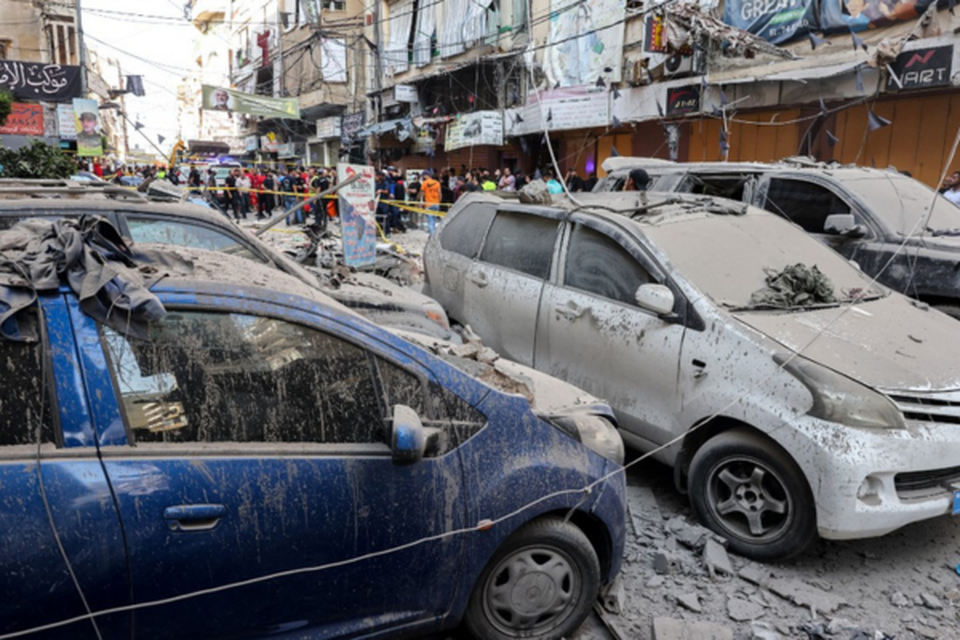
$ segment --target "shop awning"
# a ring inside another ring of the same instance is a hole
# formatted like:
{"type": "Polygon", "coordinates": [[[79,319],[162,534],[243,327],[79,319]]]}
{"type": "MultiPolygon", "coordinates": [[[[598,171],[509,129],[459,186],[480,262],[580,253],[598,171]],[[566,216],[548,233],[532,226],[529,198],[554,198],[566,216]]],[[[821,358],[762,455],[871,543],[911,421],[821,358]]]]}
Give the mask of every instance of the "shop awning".
{"type": "Polygon", "coordinates": [[[866,60],[848,60],[827,64],[816,58],[809,58],[804,60],[780,62],[769,65],[745,69],[725,70],[707,74],[706,79],[707,84],[718,85],[740,84],[751,82],[779,82],[790,81],[803,82],[834,77],[854,72],[856,68],[866,64],[866,60]]]}

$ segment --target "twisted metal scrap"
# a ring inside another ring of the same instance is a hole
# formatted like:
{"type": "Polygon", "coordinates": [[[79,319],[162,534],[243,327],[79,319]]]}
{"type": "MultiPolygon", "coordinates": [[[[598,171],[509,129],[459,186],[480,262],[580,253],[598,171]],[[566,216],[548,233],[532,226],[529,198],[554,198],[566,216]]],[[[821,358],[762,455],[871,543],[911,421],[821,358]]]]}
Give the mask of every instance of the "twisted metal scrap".
{"type": "Polygon", "coordinates": [[[704,14],[699,7],[693,3],[681,2],[665,5],[668,18],[677,22],[686,29],[696,35],[703,35],[712,40],[723,42],[727,51],[733,54],[742,56],[750,52],[762,53],[789,60],[798,59],[792,52],[772,44],[761,38],[748,32],[724,23],[717,19],[704,14]]]}

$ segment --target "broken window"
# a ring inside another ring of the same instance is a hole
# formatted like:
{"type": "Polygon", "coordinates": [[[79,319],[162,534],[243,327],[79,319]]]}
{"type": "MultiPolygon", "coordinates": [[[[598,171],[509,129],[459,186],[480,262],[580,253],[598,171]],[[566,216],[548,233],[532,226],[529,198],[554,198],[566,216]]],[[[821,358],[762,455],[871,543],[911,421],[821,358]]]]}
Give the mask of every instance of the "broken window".
{"type": "MultiPolygon", "coordinates": [[[[52,441],[53,419],[51,408],[52,390],[50,386],[47,366],[43,354],[42,342],[18,342],[0,339],[0,437],[0,446],[31,444],[36,443],[38,431],[43,442],[52,441]]],[[[10,319],[7,323],[22,322],[37,322],[37,313],[27,312],[10,319]]]]}
{"type": "Polygon", "coordinates": [[[650,274],[640,263],[613,239],[591,228],[578,224],[573,229],[565,268],[564,285],[619,302],[636,306],[636,291],[641,285],[654,282],[654,278],[650,274]]]}
{"type": "Polygon", "coordinates": [[[204,226],[177,222],[168,219],[136,218],[128,215],[127,224],[131,238],[134,242],[166,244],[221,252],[265,263],[269,261],[264,256],[256,254],[233,238],[218,230],[204,226]]]}
{"type": "Polygon", "coordinates": [[[440,244],[444,249],[472,259],[476,257],[479,251],[480,245],[495,213],[495,208],[488,204],[475,204],[450,219],[444,224],[440,234],[440,244]]]}
{"type": "Polygon", "coordinates": [[[826,188],[810,182],[791,179],[775,178],[770,180],[764,208],[792,221],[808,232],[820,234],[824,233],[824,224],[828,216],[834,214],[850,214],[850,207],[838,195],[826,188]]]}
{"type": "Polygon", "coordinates": [[[744,191],[747,184],[752,180],[752,176],[726,175],[708,175],[688,174],[684,179],[678,191],[726,198],[739,201],[744,200],[744,191]]]}
{"type": "Polygon", "coordinates": [[[103,328],[104,342],[110,366],[120,395],[132,442],[304,442],[336,444],[385,442],[385,423],[374,385],[372,362],[365,350],[326,333],[275,319],[238,314],[169,312],[162,322],[152,327],[150,338],[141,340],[103,328]]]}
{"type": "Polygon", "coordinates": [[[554,246],[558,230],[558,221],[536,215],[513,212],[499,211],[488,234],[481,256],[482,261],[513,269],[544,280],[549,276],[554,246]]]}

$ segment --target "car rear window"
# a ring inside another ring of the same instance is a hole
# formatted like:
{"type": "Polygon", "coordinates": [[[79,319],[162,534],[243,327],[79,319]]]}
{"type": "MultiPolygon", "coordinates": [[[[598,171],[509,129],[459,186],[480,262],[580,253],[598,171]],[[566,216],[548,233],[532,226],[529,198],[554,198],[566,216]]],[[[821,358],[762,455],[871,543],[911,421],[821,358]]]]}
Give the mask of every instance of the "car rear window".
{"type": "Polygon", "coordinates": [[[488,234],[480,260],[512,269],[543,279],[549,276],[555,242],[559,226],[559,221],[531,214],[499,211],[488,234]]]}
{"type": "Polygon", "coordinates": [[[243,245],[236,239],[216,229],[202,225],[183,223],[167,219],[137,218],[127,215],[127,224],[131,238],[134,242],[166,244],[223,252],[264,263],[268,262],[266,257],[255,253],[243,245]]]}
{"type": "Polygon", "coordinates": [[[475,258],[479,251],[480,245],[495,213],[495,208],[488,204],[475,204],[467,207],[444,224],[440,236],[440,243],[443,249],[471,258],[475,258]]]}
{"type": "Polygon", "coordinates": [[[0,436],[0,446],[31,444],[36,443],[38,431],[43,442],[52,440],[53,420],[51,409],[52,393],[43,355],[42,342],[22,342],[0,339],[0,436]]]}

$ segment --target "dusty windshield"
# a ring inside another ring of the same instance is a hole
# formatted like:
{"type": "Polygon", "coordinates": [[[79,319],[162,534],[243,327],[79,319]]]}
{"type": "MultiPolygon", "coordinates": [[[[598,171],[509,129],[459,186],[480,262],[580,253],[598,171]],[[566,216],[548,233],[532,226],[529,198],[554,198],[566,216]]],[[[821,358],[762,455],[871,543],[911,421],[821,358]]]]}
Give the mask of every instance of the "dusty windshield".
{"type": "Polygon", "coordinates": [[[924,184],[906,176],[890,172],[881,174],[872,174],[861,177],[843,177],[843,184],[865,202],[878,218],[894,232],[903,235],[916,235],[924,231],[934,232],[955,231],[960,233],[960,208],[943,197],[924,184]],[[934,207],[924,228],[922,219],[930,210],[931,202],[934,207]]]}
{"type": "MultiPolygon", "coordinates": [[[[871,281],[841,256],[809,236],[805,232],[773,215],[751,213],[743,216],[698,215],[643,230],[666,253],[673,264],[687,279],[718,304],[729,308],[746,309],[771,308],[768,304],[757,304],[754,294],[767,286],[767,278],[770,273],[800,264],[811,270],[815,267],[833,286],[833,304],[882,296],[882,289],[871,285],[871,281]]],[[[817,304],[805,308],[817,308],[825,305],[817,304]]]]}

